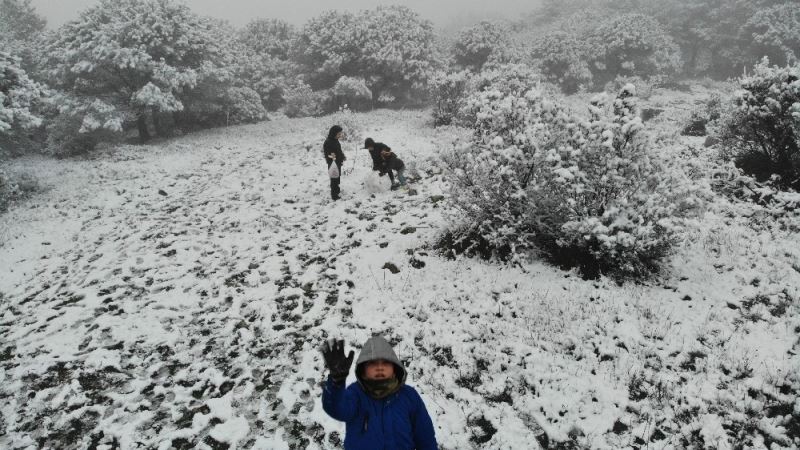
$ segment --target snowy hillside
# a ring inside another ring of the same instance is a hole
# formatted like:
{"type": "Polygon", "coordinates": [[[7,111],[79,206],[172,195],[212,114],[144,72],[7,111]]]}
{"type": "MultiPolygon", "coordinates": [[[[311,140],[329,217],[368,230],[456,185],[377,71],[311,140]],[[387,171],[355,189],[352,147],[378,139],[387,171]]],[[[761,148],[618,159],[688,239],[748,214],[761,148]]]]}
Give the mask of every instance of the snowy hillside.
{"type": "MultiPolygon", "coordinates": [[[[588,281],[535,260],[513,267],[471,259],[446,260],[431,246],[449,219],[445,211],[447,189],[433,164],[439,150],[465,132],[455,128],[430,128],[429,112],[380,112],[356,115],[363,133],[342,146],[348,158],[342,183],[343,201],[331,203],[320,147],[332,119],[287,119],[207,131],[149,145],[113,147],[73,161],[29,158],[13,161],[11,169],[33,171],[48,189],[0,217],[0,448],[173,448],[340,449],[345,427],[325,415],[320,403],[323,361],[317,349],[326,337],[341,337],[355,350],[374,332],[388,337],[408,369],[408,380],[427,402],[442,449],[625,448],[733,448],[748,435],[765,448],[800,448],[800,305],[800,243],[795,222],[775,222],[756,205],[738,205],[717,198],[673,257],[672,270],[659,281],[619,285],[611,280],[588,281]],[[360,144],[367,135],[387,143],[419,174],[410,191],[389,191],[385,177],[375,182],[360,144]]],[[[676,138],[677,116],[687,113],[686,98],[663,93],[651,97],[649,106],[666,110],[652,122],[679,148],[703,149],[697,138],[676,138]]]]}

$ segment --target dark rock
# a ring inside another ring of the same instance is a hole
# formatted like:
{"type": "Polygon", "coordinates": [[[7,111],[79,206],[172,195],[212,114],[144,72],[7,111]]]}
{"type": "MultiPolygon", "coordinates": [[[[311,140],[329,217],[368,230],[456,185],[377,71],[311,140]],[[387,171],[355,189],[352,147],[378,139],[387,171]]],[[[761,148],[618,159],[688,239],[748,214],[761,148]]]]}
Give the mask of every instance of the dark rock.
{"type": "Polygon", "coordinates": [[[444,200],[446,198],[442,195],[432,195],[434,196],[430,196],[430,201],[434,204],[444,200]]]}
{"type": "Polygon", "coordinates": [[[628,430],[629,428],[628,426],[624,424],[618,419],[614,424],[612,428],[612,431],[617,434],[620,434],[628,430]]]}
{"type": "Polygon", "coordinates": [[[425,267],[426,263],[423,261],[415,258],[411,258],[410,260],[410,264],[413,268],[417,269],[421,269],[425,267]]]}
{"type": "Polygon", "coordinates": [[[707,147],[711,147],[717,145],[720,141],[716,138],[711,136],[707,136],[704,142],[704,146],[707,147]]]}
{"type": "Polygon", "coordinates": [[[667,436],[660,429],[656,429],[652,434],[650,440],[651,442],[655,441],[659,441],[665,439],[667,436]]]}
{"type": "Polygon", "coordinates": [[[646,122],[661,114],[664,110],[663,109],[655,108],[644,108],[646,109],[642,109],[641,113],[642,121],[646,122]]]}
{"type": "Polygon", "coordinates": [[[412,226],[407,226],[400,231],[400,233],[404,235],[409,234],[416,232],[416,228],[412,226]]]}
{"type": "Polygon", "coordinates": [[[396,274],[400,272],[400,269],[394,264],[390,262],[386,262],[382,268],[383,269],[388,269],[392,274],[396,274]]]}
{"type": "Polygon", "coordinates": [[[159,195],[166,196],[168,195],[164,190],[160,189],[159,188],[158,193],[159,195]]]}
{"type": "Polygon", "coordinates": [[[707,136],[707,131],[706,126],[707,122],[705,119],[699,118],[693,118],[690,123],[685,126],[681,132],[681,135],[688,136],[707,136]]]}

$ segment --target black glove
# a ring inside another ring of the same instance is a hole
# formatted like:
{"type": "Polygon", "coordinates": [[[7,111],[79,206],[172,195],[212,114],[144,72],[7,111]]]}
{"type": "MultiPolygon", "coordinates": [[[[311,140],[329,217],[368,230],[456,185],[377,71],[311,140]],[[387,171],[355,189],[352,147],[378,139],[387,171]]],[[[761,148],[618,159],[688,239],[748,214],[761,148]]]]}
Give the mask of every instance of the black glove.
{"type": "Polygon", "coordinates": [[[344,354],[344,340],[331,340],[324,343],[321,349],[322,354],[325,361],[325,366],[330,370],[330,375],[335,382],[339,384],[343,384],[347,377],[354,358],[354,351],[350,351],[346,358],[344,354]]]}

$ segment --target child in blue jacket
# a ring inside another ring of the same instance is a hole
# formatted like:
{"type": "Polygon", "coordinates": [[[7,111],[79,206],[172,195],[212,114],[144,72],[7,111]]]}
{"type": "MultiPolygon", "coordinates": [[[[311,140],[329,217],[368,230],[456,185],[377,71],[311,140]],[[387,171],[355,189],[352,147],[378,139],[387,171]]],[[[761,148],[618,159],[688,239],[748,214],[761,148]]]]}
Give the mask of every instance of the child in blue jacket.
{"type": "Polygon", "coordinates": [[[322,399],[323,409],[333,418],[346,423],[344,450],[437,450],[437,445],[433,424],[421,397],[414,388],[405,384],[406,372],[389,343],[380,336],[371,337],[364,345],[356,364],[356,375],[358,382],[345,387],[345,383],[355,352],[350,351],[348,357],[344,356],[344,341],[326,342],[323,346],[322,351],[326,366],[330,372],[323,389],[322,399]]]}

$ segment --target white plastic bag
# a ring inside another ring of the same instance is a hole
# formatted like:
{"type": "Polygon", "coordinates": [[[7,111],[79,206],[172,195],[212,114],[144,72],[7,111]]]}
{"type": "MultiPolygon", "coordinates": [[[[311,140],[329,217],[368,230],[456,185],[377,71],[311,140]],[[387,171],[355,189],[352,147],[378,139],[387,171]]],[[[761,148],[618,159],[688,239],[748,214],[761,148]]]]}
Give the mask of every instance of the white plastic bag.
{"type": "Polygon", "coordinates": [[[336,162],[335,161],[331,163],[329,167],[328,172],[330,178],[339,178],[340,174],[338,166],[336,162]]]}

